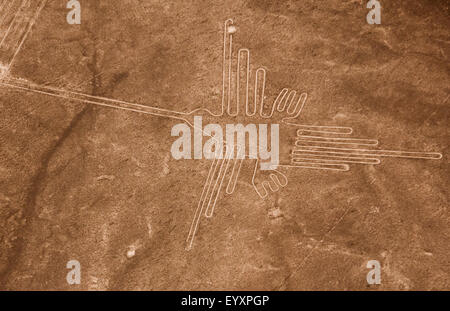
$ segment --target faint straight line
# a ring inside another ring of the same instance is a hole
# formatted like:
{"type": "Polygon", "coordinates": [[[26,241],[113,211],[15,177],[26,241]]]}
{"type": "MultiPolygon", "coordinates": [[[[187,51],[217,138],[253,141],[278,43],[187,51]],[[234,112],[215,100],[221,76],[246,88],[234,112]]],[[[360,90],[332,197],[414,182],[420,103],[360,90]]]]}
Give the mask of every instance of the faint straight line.
{"type": "Polygon", "coordinates": [[[348,213],[352,206],[349,206],[342,215],[335,223],[322,237],[318,244],[313,247],[310,251],[304,258],[298,267],[286,277],[279,286],[274,289],[275,290],[280,290],[284,284],[302,269],[306,262],[312,254],[318,247],[318,246],[322,244],[324,240],[331,232],[335,230],[335,229],[348,213]]]}
{"type": "Polygon", "coordinates": [[[3,44],[5,40],[9,34],[13,25],[15,22],[17,18],[18,14],[19,14],[22,7],[23,6],[19,7],[19,8],[15,14],[13,19],[9,25],[9,26],[4,36],[3,37],[1,42],[0,43],[0,49],[3,44]]]}
{"type": "Polygon", "coordinates": [[[41,4],[38,8],[32,19],[29,23],[28,28],[25,33],[23,37],[10,62],[8,65],[11,66],[13,63],[24,42],[26,39],[33,26],[36,21],[37,18],[47,2],[47,0],[41,0],[41,4]]]}
{"type": "Polygon", "coordinates": [[[3,8],[7,1],[8,0],[3,0],[1,5],[0,6],[0,15],[2,12],[3,8]]]}
{"type": "Polygon", "coordinates": [[[5,16],[7,16],[10,10],[13,6],[13,5],[16,0],[13,0],[9,2],[9,5],[6,10],[5,15],[4,13],[1,17],[0,15],[0,26],[2,25],[4,20],[5,16]]]}

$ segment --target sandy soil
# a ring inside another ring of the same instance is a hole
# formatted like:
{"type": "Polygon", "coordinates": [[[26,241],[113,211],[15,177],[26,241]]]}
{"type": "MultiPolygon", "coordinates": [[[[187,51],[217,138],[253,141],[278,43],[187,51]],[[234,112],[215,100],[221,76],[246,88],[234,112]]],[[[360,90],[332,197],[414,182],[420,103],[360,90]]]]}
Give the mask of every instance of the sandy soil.
{"type": "Polygon", "coordinates": [[[262,200],[251,187],[252,168],[245,163],[235,193],[221,197],[212,218],[202,218],[192,251],[185,251],[186,238],[210,164],[210,160],[174,160],[170,153],[172,127],[179,121],[89,105],[0,86],[0,289],[43,290],[223,290],[450,290],[449,146],[450,18],[448,1],[382,1],[382,25],[368,25],[366,1],[349,0],[315,1],[246,0],[222,1],[82,0],[82,25],[67,24],[65,1],[48,1],[16,59],[10,74],[33,82],[90,94],[186,112],[202,107],[217,108],[221,101],[223,22],[232,17],[237,28],[234,45],[250,49],[254,69],[262,65],[267,71],[266,93],[273,98],[284,86],[309,94],[303,118],[310,124],[349,126],[355,129],[355,137],[379,138],[383,149],[431,151],[442,152],[442,160],[384,159],[380,166],[352,165],[349,173],[295,168],[284,171],[289,180],[288,186],[262,200]],[[381,285],[368,285],[366,262],[377,259],[382,265],[381,285]],[[73,259],[81,262],[81,285],[66,284],[67,262],[73,259]]]}

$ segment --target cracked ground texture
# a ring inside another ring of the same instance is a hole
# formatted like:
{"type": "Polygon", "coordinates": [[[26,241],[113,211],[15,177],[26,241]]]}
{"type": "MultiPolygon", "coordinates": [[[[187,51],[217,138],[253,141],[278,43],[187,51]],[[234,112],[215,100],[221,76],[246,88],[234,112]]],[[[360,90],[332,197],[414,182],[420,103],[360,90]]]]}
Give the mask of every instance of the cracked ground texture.
{"type": "Polygon", "coordinates": [[[378,138],[384,149],[440,151],[445,156],[439,161],[385,159],[380,166],[354,166],[349,173],[294,169],[288,172],[289,186],[263,201],[251,188],[251,169],[244,167],[236,193],[221,201],[213,218],[202,220],[192,251],[185,251],[185,240],[210,162],[203,160],[176,161],[170,156],[171,128],[177,121],[87,105],[0,87],[0,289],[29,290],[317,290],[450,290],[449,147],[450,95],[450,17],[448,1],[382,1],[382,25],[367,25],[365,1],[353,0],[312,1],[273,1],[269,0],[207,1],[82,1],[82,25],[67,25],[65,1],[49,1],[13,64],[12,75],[38,83],[185,112],[201,107],[215,107],[221,100],[222,24],[231,17],[237,27],[236,46],[250,48],[253,65],[267,68],[267,94],[276,94],[283,86],[307,92],[309,97],[304,117],[309,123],[354,127],[356,136],[378,138]],[[382,269],[382,285],[368,286],[366,262],[379,259],[382,269]],[[73,258],[81,262],[81,285],[68,286],[66,263],[73,258]],[[133,258],[126,257],[130,248],[136,250],[133,258]]]}

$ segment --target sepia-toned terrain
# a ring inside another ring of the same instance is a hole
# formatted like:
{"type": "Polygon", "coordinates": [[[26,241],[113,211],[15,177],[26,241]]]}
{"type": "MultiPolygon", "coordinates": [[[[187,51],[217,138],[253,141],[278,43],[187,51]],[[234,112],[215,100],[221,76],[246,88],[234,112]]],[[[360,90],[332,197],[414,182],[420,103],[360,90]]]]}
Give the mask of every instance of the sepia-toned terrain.
{"type": "MultiPolygon", "coordinates": [[[[290,183],[262,200],[252,188],[253,167],[245,161],[234,194],[221,196],[212,218],[202,218],[192,250],[186,251],[186,238],[212,160],[174,160],[171,154],[171,128],[181,121],[127,111],[117,110],[0,86],[0,290],[450,290],[449,140],[450,104],[450,13],[448,0],[380,0],[382,6],[381,25],[368,25],[366,0],[237,0],[233,1],[81,0],[81,25],[68,25],[66,0],[48,0],[15,59],[9,75],[39,84],[187,113],[197,108],[219,109],[222,98],[223,24],[230,17],[237,29],[233,45],[250,49],[252,70],[262,66],[267,72],[266,90],[267,100],[273,100],[283,87],[309,93],[302,117],[308,124],[353,127],[355,137],[379,139],[380,149],[438,152],[444,156],[439,160],[383,158],[380,165],[353,165],[348,172],[296,168],[282,169],[290,183]],[[81,285],[69,285],[66,280],[68,260],[78,260],[81,265],[81,285]],[[370,259],[381,263],[381,285],[369,285],[366,279],[370,259]]],[[[295,126],[289,132],[295,138],[295,126]]]]}

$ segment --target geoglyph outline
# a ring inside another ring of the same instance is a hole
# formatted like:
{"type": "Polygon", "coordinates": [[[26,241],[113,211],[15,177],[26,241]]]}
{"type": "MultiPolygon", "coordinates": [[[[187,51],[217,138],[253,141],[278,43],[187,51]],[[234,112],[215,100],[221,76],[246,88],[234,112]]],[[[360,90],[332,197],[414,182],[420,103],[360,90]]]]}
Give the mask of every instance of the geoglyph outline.
{"type": "MultiPolygon", "coordinates": [[[[442,153],[368,149],[378,145],[378,140],[342,137],[338,135],[351,135],[354,129],[348,127],[307,125],[294,123],[304,110],[307,99],[307,93],[300,93],[297,100],[297,91],[283,88],[276,98],[268,115],[263,115],[263,107],[265,98],[266,70],[261,67],[255,70],[254,99],[254,109],[250,110],[249,100],[250,84],[250,51],[246,48],[239,49],[237,53],[236,84],[236,94],[232,93],[233,57],[233,35],[237,32],[232,19],[226,20],[224,24],[223,49],[222,98],[221,112],[217,115],[207,109],[196,109],[188,113],[180,112],[97,96],[82,93],[33,83],[24,79],[15,78],[10,75],[10,69],[25,40],[29,34],[39,14],[46,4],[48,0],[38,0],[32,4],[39,3],[32,14],[22,15],[22,10],[26,11],[31,5],[31,0],[0,0],[0,28],[15,5],[19,3],[19,7],[8,26],[6,33],[1,35],[0,48],[0,55],[5,54],[9,57],[6,62],[0,57],[0,85],[11,88],[62,98],[79,102],[181,120],[194,127],[193,119],[196,113],[204,112],[214,117],[223,117],[226,112],[230,117],[238,116],[241,98],[245,101],[245,116],[254,117],[258,111],[261,118],[271,119],[275,111],[287,113],[287,117],[282,118],[281,123],[297,127],[297,139],[290,155],[290,163],[284,163],[272,168],[268,181],[263,181],[259,189],[255,182],[258,172],[258,159],[256,159],[251,182],[258,196],[264,199],[271,192],[277,191],[288,184],[287,176],[279,171],[280,168],[300,168],[343,171],[348,171],[351,164],[377,165],[381,163],[380,157],[388,157],[426,159],[442,159],[442,153]],[[240,94],[241,87],[240,68],[243,63],[245,65],[244,96],[240,94]],[[11,32],[18,35],[13,46],[4,44],[11,32]],[[236,113],[231,110],[231,96],[236,96],[236,113]],[[22,28],[13,26],[19,16],[22,28]],[[259,83],[262,75],[262,85],[259,83]],[[331,137],[322,135],[336,135],[331,137]]],[[[231,176],[225,190],[226,194],[232,194],[235,190],[243,160],[230,158],[231,147],[224,144],[225,158],[213,159],[196,209],[186,241],[188,250],[192,248],[195,235],[198,229],[201,216],[212,217],[219,196],[222,189],[226,173],[231,167],[231,176]]]]}

